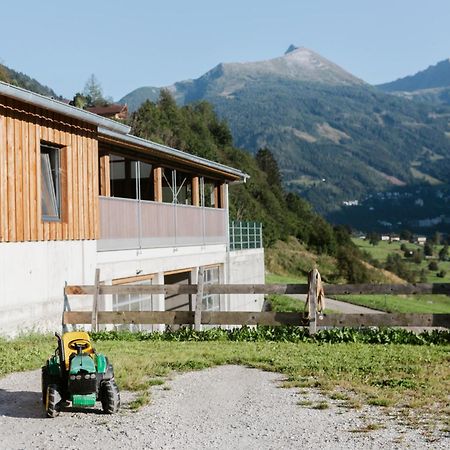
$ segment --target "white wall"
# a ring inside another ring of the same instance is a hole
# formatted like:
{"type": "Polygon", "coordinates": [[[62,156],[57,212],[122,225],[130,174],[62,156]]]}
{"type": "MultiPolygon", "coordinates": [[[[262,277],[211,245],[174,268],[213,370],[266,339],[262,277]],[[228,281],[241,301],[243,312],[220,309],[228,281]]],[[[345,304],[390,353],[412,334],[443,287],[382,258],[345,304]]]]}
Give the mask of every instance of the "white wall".
{"type": "MultiPolygon", "coordinates": [[[[229,259],[227,279],[227,284],[264,284],[265,280],[264,255],[264,249],[251,249],[249,250],[243,250],[233,251],[229,253],[229,259]]],[[[228,310],[235,311],[261,311],[264,303],[264,295],[256,294],[235,294],[228,297],[228,310]]]]}
{"type": "MultiPolygon", "coordinates": [[[[63,289],[66,282],[70,285],[94,284],[95,270],[98,266],[101,271],[101,280],[109,284],[113,279],[148,274],[157,274],[154,283],[162,283],[164,272],[182,269],[196,269],[200,266],[217,265],[221,266],[221,283],[256,284],[264,283],[264,249],[234,251],[227,254],[225,245],[194,246],[173,248],[164,248],[133,251],[96,252],[96,241],[49,241],[45,242],[5,243],[0,244],[0,335],[11,335],[32,330],[39,331],[60,331],[64,302],[63,289]]],[[[221,310],[261,311],[264,299],[263,295],[224,295],[221,304],[221,310]]],[[[92,296],[70,296],[69,301],[71,310],[90,310],[92,306],[92,296]]],[[[158,310],[163,308],[165,296],[162,296],[158,310]]],[[[105,298],[104,302],[106,307],[109,299],[105,298]]]]}
{"type": "Polygon", "coordinates": [[[226,259],[226,245],[207,245],[205,246],[193,246],[149,249],[117,251],[99,252],[97,258],[97,264],[101,271],[101,280],[108,280],[139,275],[153,274],[175,270],[196,268],[202,266],[217,264],[223,264],[226,259]]]}
{"type": "MultiPolygon", "coordinates": [[[[43,242],[0,243],[0,335],[10,335],[31,330],[48,330],[61,331],[61,323],[64,300],[63,291],[65,283],[72,284],[92,284],[94,280],[96,259],[96,241],[49,241],[43,242]]],[[[82,297],[77,301],[73,301],[73,307],[77,309],[81,308],[83,303],[92,305],[92,300],[82,297]]]]}

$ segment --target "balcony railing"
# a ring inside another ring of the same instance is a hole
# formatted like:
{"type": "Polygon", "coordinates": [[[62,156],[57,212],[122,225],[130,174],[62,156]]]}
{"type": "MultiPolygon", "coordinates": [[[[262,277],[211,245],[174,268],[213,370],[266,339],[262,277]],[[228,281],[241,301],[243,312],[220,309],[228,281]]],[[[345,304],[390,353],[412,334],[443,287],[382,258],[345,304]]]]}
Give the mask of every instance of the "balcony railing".
{"type": "Polygon", "coordinates": [[[263,247],[262,234],[262,225],[260,222],[232,221],[230,224],[230,250],[254,249],[263,247]]]}
{"type": "Polygon", "coordinates": [[[227,214],[225,209],[213,208],[206,208],[184,205],[153,202],[111,197],[100,197],[100,237],[97,247],[98,251],[150,248],[177,246],[215,244],[227,244],[227,214]]]}

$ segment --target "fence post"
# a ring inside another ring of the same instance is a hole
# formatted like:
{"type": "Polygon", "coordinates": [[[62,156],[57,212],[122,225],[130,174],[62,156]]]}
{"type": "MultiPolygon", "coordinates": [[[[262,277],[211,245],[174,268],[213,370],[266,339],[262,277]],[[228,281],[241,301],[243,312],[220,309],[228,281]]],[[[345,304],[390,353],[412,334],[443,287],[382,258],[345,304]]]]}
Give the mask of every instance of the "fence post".
{"type": "Polygon", "coordinates": [[[98,267],[95,272],[95,292],[93,298],[93,303],[91,321],[91,331],[96,332],[98,331],[98,303],[100,288],[100,270],[98,267]]]}
{"type": "Polygon", "coordinates": [[[308,279],[308,303],[309,309],[308,313],[309,323],[309,332],[311,335],[316,333],[317,329],[317,306],[318,284],[318,275],[319,273],[317,269],[314,269],[309,272],[308,279]]]}
{"type": "Polygon", "coordinates": [[[204,277],[204,267],[199,267],[198,274],[197,287],[196,302],[194,318],[194,331],[201,331],[201,321],[202,301],[203,297],[204,277]]]}

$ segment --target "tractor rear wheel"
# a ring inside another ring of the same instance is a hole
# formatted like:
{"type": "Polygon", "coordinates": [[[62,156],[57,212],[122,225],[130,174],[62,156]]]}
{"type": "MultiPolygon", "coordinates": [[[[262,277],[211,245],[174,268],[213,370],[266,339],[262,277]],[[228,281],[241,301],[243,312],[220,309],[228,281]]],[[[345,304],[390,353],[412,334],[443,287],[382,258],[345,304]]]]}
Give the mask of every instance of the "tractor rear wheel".
{"type": "Polygon", "coordinates": [[[120,397],[119,390],[116,383],[114,379],[102,381],[100,389],[100,398],[102,405],[103,412],[107,414],[112,414],[117,412],[120,406],[120,397]]]}
{"type": "Polygon", "coordinates": [[[41,372],[41,376],[42,396],[42,402],[45,407],[46,404],[47,390],[49,383],[50,378],[47,367],[43,365],[41,372]]]}
{"type": "Polygon", "coordinates": [[[47,388],[45,403],[45,408],[47,417],[54,418],[58,416],[60,412],[59,404],[61,400],[61,397],[57,389],[57,386],[53,384],[49,384],[47,388]]]}

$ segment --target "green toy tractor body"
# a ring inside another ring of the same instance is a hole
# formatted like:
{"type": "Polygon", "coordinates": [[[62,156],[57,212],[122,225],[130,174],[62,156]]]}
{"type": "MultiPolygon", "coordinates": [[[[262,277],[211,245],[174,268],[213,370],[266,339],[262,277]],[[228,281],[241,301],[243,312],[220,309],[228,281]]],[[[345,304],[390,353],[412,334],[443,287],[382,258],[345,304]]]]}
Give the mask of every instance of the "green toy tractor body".
{"type": "Polygon", "coordinates": [[[120,405],[120,394],[114,379],[114,370],[105,355],[96,353],[91,344],[88,333],[82,332],[69,332],[61,336],[55,333],[58,340],[58,347],[54,355],[48,359],[46,365],[42,367],[42,399],[48,417],[56,417],[59,413],[62,405],[71,402],[72,406],[78,408],[95,407],[97,400],[101,401],[104,412],[110,414],[117,412],[120,405]]]}

